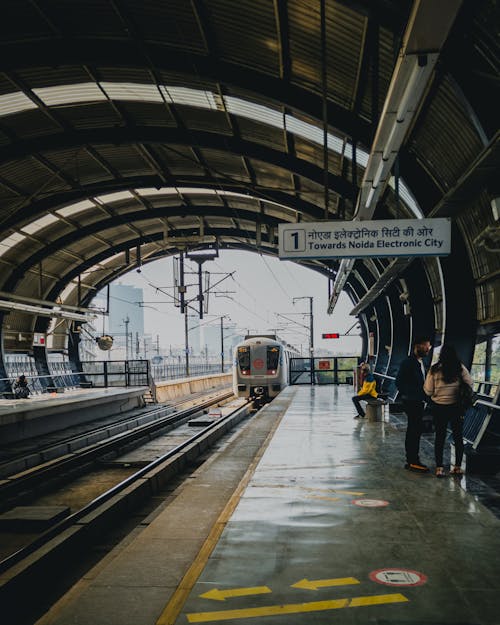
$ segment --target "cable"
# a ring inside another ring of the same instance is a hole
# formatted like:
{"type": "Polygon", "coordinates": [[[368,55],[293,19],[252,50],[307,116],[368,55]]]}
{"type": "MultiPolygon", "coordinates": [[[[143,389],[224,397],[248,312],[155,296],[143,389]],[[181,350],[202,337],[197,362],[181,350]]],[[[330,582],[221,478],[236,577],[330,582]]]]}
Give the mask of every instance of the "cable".
{"type": "Polygon", "coordinates": [[[288,299],[290,299],[290,295],[286,292],[274,273],[268,264],[264,257],[262,253],[259,253],[260,256],[267,268],[270,272],[278,285],[287,298],[288,299]]]}

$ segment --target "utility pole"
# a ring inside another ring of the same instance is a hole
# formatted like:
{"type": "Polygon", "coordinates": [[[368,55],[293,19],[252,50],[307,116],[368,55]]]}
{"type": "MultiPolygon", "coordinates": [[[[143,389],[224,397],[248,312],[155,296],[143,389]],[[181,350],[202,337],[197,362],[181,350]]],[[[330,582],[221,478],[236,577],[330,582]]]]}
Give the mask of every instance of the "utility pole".
{"type": "Polygon", "coordinates": [[[123,320],[125,327],[126,348],[126,360],[130,359],[129,358],[129,335],[128,328],[130,321],[130,320],[127,314],[127,317],[123,320]]]}
{"type": "Polygon", "coordinates": [[[159,355],[160,351],[159,346],[159,336],[157,333],[156,340],[156,345],[155,352],[156,350],[156,355],[159,355]]]}
{"type": "Polygon", "coordinates": [[[302,297],[296,297],[292,299],[294,305],[297,300],[309,299],[309,309],[310,325],[309,329],[310,335],[309,349],[310,353],[310,362],[311,380],[311,384],[314,384],[314,331],[313,308],[313,296],[304,296],[302,297]]]}
{"type": "Polygon", "coordinates": [[[189,339],[188,316],[188,308],[186,305],[184,308],[184,314],[185,336],[185,371],[186,377],[189,377],[189,339]]]}
{"type": "Polygon", "coordinates": [[[223,322],[224,318],[222,315],[220,319],[221,333],[221,372],[224,373],[224,333],[223,322]]]}

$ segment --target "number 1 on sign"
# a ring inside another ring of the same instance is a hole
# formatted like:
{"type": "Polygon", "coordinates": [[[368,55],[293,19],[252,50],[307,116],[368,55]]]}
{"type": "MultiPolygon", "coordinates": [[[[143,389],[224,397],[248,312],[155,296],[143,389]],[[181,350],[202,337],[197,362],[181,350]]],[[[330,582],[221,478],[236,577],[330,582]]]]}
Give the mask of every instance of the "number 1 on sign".
{"type": "Polygon", "coordinates": [[[301,229],[297,230],[290,230],[286,231],[286,235],[284,240],[285,244],[285,251],[292,252],[305,250],[305,231],[301,229]]]}

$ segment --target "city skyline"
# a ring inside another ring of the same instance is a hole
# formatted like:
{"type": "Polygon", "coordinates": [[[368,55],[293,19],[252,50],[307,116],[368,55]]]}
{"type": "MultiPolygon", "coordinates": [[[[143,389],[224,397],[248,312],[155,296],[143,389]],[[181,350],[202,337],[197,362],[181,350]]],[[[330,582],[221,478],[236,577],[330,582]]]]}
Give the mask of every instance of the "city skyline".
{"type": "MultiPolygon", "coordinates": [[[[202,330],[219,324],[222,316],[224,326],[232,326],[235,334],[275,333],[307,356],[309,344],[309,298],[313,297],[314,343],[315,350],[327,350],[337,354],[360,355],[361,339],[357,336],[342,336],[338,339],[322,340],[321,335],[328,332],[346,333],[356,322],[356,318],[348,315],[353,306],[344,293],[332,316],[326,314],[328,300],[327,280],[323,275],[293,263],[249,252],[224,250],[216,260],[204,262],[202,269],[210,272],[210,283],[217,286],[210,289],[208,301],[208,314],[201,320],[191,318],[198,312],[197,263],[186,262],[187,299],[189,303],[190,328],[202,330]]],[[[150,335],[155,344],[157,335],[162,350],[184,347],[184,319],[175,303],[173,262],[171,258],[165,258],[131,271],[113,284],[138,288],[143,290],[143,302],[122,302],[110,292],[110,308],[137,306],[144,311],[144,335],[150,335]]],[[[351,334],[359,333],[359,329],[353,328],[351,334]]],[[[105,297],[105,289],[99,295],[105,297]]]]}

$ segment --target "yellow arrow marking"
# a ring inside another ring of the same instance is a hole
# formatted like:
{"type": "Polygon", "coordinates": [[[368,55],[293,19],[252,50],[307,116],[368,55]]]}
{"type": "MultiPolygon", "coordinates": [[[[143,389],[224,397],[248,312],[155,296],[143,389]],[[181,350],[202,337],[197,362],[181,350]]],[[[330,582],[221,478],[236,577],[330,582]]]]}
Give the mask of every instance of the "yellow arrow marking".
{"type": "Polygon", "coordinates": [[[213,589],[205,593],[200,595],[200,597],[219,601],[225,601],[226,598],[237,597],[260,594],[271,593],[271,589],[266,586],[262,586],[258,587],[254,587],[230,589],[225,590],[213,589]]]}
{"type": "Polygon", "coordinates": [[[360,582],[356,578],[350,577],[345,578],[337,578],[318,580],[309,580],[305,578],[294,584],[290,586],[294,588],[312,590],[317,590],[318,588],[327,587],[348,585],[359,584],[360,582]]]}
{"type": "Polygon", "coordinates": [[[276,605],[253,608],[187,614],[187,618],[190,623],[196,623],[244,618],[250,618],[311,612],[337,609],[349,607],[357,607],[382,604],[404,602],[409,601],[404,595],[396,593],[393,594],[356,597],[351,599],[347,598],[332,600],[305,603],[282,605],[276,605]]]}
{"type": "Polygon", "coordinates": [[[341,499],[338,497],[330,497],[318,495],[309,495],[305,498],[320,500],[329,501],[338,501],[341,499]]]}

